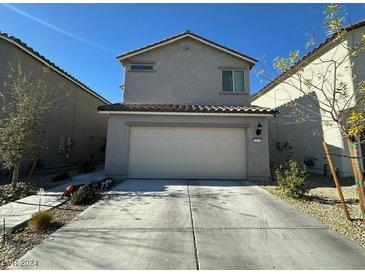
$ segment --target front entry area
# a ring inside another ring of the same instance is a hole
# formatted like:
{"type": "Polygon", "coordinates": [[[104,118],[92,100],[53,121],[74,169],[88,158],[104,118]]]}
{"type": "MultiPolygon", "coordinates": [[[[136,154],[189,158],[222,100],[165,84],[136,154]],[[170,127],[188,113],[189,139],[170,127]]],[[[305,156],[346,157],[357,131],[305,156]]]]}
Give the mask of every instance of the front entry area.
{"type": "Polygon", "coordinates": [[[187,179],[246,179],[246,133],[244,128],[211,127],[191,126],[130,126],[129,142],[128,177],[133,178],[187,179]]]}

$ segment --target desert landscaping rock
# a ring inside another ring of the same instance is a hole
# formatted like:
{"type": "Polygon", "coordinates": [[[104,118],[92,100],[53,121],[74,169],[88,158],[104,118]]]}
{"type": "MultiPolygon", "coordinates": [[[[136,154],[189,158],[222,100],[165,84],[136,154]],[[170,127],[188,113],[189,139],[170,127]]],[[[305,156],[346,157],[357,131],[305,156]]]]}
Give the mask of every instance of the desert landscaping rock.
{"type": "Polygon", "coordinates": [[[0,269],[4,269],[12,264],[16,263],[18,258],[22,256],[29,250],[39,244],[51,234],[58,229],[70,221],[82,212],[87,206],[78,206],[72,205],[69,201],[59,207],[51,210],[54,212],[54,219],[52,228],[42,232],[38,233],[30,231],[26,225],[19,228],[13,233],[6,236],[5,244],[4,242],[0,242],[0,269]]]}
{"type": "Polygon", "coordinates": [[[30,182],[20,182],[16,183],[16,187],[14,188],[11,183],[0,185],[0,206],[26,197],[32,195],[36,194],[40,189],[44,189],[45,191],[58,192],[63,192],[66,186],[72,183],[75,184],[88,183],[94,180],[100,180],[104,178],[104,171],[99,169],[94,172],[86,174],[81,174],[76,170],[66,172],[72,177],[72,180],[54,181],[51,179],[58,174],[47,175],[35,178],[30,182]]]}
{"type": "Polygon", "coordinates": [[[285,196],[282,191],[275,186],[261,186],[266,190],[284,200],[291,205],[311,215],[316,219],[326,225],[331,229],[338,232],[365,248],[365,227],[360,215],[358,195],[355,186],[344,186],[342,189],[352,220],[351,221],[347,220],[345,216],[339,200],[337,192],[335,187],[322,187],[318,186],[310,190],[308,194],[302,199],[296,199],[285,196]]]}
{"type": "Polygon", "coordinates": [[[15,188],[10,184],[2,185],[0,187],[0,206],[26,197],[32,195],[36,194],[39,189],[40,188],[28,182],[17,182],[15,188]]]}

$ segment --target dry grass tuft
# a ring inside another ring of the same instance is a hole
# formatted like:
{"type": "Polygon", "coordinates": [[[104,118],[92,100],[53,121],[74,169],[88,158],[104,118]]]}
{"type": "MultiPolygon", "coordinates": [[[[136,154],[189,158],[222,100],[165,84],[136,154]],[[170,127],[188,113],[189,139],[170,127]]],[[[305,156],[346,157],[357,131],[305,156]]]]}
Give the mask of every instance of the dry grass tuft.
{"type": "Polygon", "coordinates": [[[37,232],[49,229],[52,225],[52,222],[54,218],[54,214],[53,211],[49,210],[42,210],[44,211],[39,211],[33,214],[31,219],[28,222],[28,226],[31,231],[36,232],[37,232]]]}

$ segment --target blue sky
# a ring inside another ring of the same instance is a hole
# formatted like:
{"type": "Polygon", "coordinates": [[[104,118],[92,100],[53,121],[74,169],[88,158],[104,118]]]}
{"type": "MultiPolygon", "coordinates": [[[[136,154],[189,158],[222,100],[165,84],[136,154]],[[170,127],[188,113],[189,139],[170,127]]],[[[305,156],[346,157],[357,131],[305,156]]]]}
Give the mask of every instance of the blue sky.
{"type": "MultiPolygon", "coordinates": [[[[111,101],[120,102],[122,98],[122,93],[119,87],[123,82],[123,69],[115,57],[121,53],[170,36],[188,29],[204,37],[258,59],[259,63],[251,72],[251,91],[256,93],[266,82],[256,74],[265,62],[270,63],[276,56],[285,56],[293,49],[304,49],[310,33],[315,32],[318,40],[323,40],[323,13],[324,5],[320,4],[12,4],[19,12],[4,5],[0,5],[0,31],[6,32],[19,38],[46,57],[111,101]]],[[[349,21],[354,22],[365,18],[365,4],[351,4],[342,6],[349,15],[349,21]]]]}

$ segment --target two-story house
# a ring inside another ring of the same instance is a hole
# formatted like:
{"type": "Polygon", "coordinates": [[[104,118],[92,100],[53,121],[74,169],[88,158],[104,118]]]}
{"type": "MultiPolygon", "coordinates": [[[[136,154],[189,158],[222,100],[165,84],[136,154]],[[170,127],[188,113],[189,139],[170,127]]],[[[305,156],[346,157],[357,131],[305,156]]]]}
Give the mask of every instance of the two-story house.
{"type": "Polygon", "coordinates": [[[125,70],[124,99],[123,103],[99,107],[99,112],[109,114],[108,127],[105,172],[110,175],[134,178],[195,179],[245,179],[266,180],[270,179],[267,117],[274,115],[274,110],[250,105],[250,90],[249,71],[257,61],[248,56],[187,31],[163,40],[123,54],[118,57],[125,70]]]}

